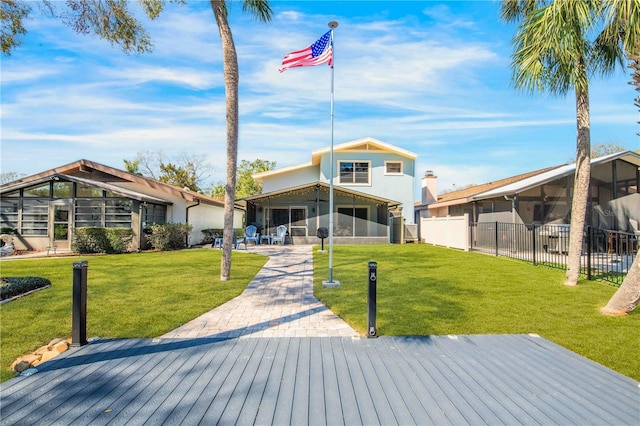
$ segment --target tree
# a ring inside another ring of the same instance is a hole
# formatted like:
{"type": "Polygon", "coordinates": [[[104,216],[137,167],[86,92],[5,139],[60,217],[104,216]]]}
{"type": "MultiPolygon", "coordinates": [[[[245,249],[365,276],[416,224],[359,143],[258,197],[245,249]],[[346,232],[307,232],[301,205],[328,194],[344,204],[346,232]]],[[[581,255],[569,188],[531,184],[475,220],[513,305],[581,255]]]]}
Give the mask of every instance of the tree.
{"type": "Polygon", "coordinates": [[[197,183],[197,178],[192,164],[189,164],[185,167],[177,166],[171,163],[163,164],[160,165],[161,173],[159,181],[190,190],[196,192],[202,192],[197,183]]]}
{"type": "Polygon", "coordinates": [[[7,183],[15,181],[25,176],[26,175],[22,173],[12,172],[2,172],[0,175],[0,185],[3,185],[7,183]]]}
{"type": "MultiPolygon", "coordinates": [[[[636,85],[636,90],[640,91],[640,69],[639,65],[640,59],[640,3],[636,1],[616,0],[604,0],[603,9],[606,25],[598,41],[603,45],[609,46],[612,51],[624,51],[630,63],[629,68],[633,70],[633,80],[632,85],[636,85]]],[[[625,279],[620,287],[601,311],[604,315],[625,315],[635,309],[640,301],[640,250],[636,255],[625,279]]],[[[636,97],[635,105],[640,108],[640,97],[636,97]]]]}
{"type": "Polygon", "coordinates": [[[601,308],[601,313],[608,315],[617,316],[626,315],[635,309],[640,301],[640,263],[638,260],[640,257],[640,250],[636,255],[633,263],[628,272],[628,273],[619,289],[614,294],[605,307],[601,308]]]}
{"type": "MultiPolygon", "coordinates": [[[[70,0],[58,3],[51,0],[42,1],[52,15],[60,18],[77,33],[86,34],[92,33],[118,46],[126,53],[141,53],[150,51],[152,47],[148,33],[128,7],[133,3],[126,0],[70,0]],[[57,7],[61,6],[65,8],[62,14],[57,14],[57,7]]],[[[234,197],[236,182],[238,132],[238,88],[239,76],[237,56],[231,30],[228,21],[227,1],[223,0],[210,0],[215,20],[221,37],[226,100],[227,138],[227,162],[224,215],[224,240],[221,264],[221,281],[227,281],[230,275],[233,231],[234,197]]],[[[13,36],[26,33],[21,24],[31,10],[26,3],[15,0],[2,0],[2,24],[4,29],[7,21],[11,23],[6,37],[3,29],[2,38],[3,54],[8,55],[19,44],[19,40],[13,36]],[[4,4],[22,5],[22,7],[6,7],[6,17],[4,4]]],[[[250,12],[254,17],[263,22],[270,22],[272,11],[267,0],[243,0],[243,11],[250,12]]],[[[138,0],[148,19],[156,19],[164,8],[167,0],[138,0]]]]}
{"type": "MultiPolygon", "coordinates": [[[[265,160],[256,159],[252,163],[247,160],[242,160],[237,171],[235,198],[242,198],[262,193],[262,185],[253,178],[253,174],[268,171],[274,169],[276,165],[275,161],[270,162],[265,160]]],[[[214,187],[211,193],[211,196],[217,198],[224,198],[225,188],[224,183],[220,183],[214,187]]]]}
{"type": "MultiPolygon", "coordinates": [[[[225,196],[223,242],[220,277],[221,281],[228,281],[230,274],[233,237],[233,218],[235,207],[235,197],[237,166],[238,129],[238,94],[239,76],[237,56],[231,30],[228,24],[227,15],[227,3],[223,0],[211,0],[211,4],[218,27],[222,44],[224,77],[226,98],[227,156],[227,162],[225,196]]],[[[249,11],[257,18],[265,22],[270,21],[272,12],[266,0],[244,0],[243,10],[249,11]]]]}
{"type": "Polygon", "coordinates": [[[138,152],[134,160],[130,160],[124,159],[125,169],[130,173],[150,178],[182,188],[187,188],[192,191],[203,193],[201,188],[206,185],[206,181],[210,175],[209,172],[213,167],[196,155],[183,153],[172,161],[166,159],[162,152],[157,152],[145,151],[143,152],[138,152]]]}
{"type": "Polygon", "coordinates": [[[628,150],[628,149],[620,145],[615,144],[611,143],[612,144],[599,144],[592,146],[591,151],[591,155],[590,153],[591,158],[596,158],[616,153],[628,150]]]}
{"type": "Polygon", "coordinates": [[[140,161],[139,159],[131,160],[124,159],[125,167],[126,171],[129,173],[137,175],[142,176],[142,174],[139,170],[140,166],[140,161]]]}
{"type": "Polygon", "coordinates": [[[25,17],[30,13],[31,9],[26,3],[13,0],[2,0],[0,3],[0,19],[1,25],[0,42],[4,55],[10,55],[11,51],[20,44],[19,36],[27,33],[22,24],[25,17]]]}
{"type": "Polygon", "coordinates": [[[571,225],[565,285],[576,285],[578,280],[590,181],[590,120],[588,87],[589,75],[597,72],[604,75],[613,71],[624,59],[619,49],[615,49],[609,44],[590,38],[598,25],[609,28],[604,19],[605,10],[599,2],[579,1],[523,0],[503,0],[501,11],[502,19],[507,22],[520,22],[514,38],[513,68],[513,82],[516,88],[533,92],[544,91],[563,96],[573,89],[575,93],[577,130],[576,165],[571,212],[571,225]]]}

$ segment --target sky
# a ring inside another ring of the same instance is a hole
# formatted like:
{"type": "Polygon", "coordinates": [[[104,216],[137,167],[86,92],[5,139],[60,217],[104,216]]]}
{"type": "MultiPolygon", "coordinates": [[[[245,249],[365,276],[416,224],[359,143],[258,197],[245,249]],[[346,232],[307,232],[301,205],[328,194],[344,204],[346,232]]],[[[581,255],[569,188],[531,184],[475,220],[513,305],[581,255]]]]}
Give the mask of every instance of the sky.
{"type": "MultiPolygon", "coordinates": [[[[371,137],[416,153],[416,200],[419,196],[419,178],[429,169],[437,175],[440,192],[486,182],[573,161],[576,143],[575,104],[573,91],[565,97],[516,91],[511,84],[511,41],[516,27],[499,21],[499,1],[271,1],[273,20],[262,24],[241,10],[241,1],[232,2],[229,19],[239,59],[240,79],[240,123],[238,160],[275,160],[278,168],[309,162],[312,151],[331,145],[331,70],[326,64],[278,72],[284,54],[306,47],[328,31],[328,21],[340,22],[334,33],[334,144],[371,137]]],[[[169,159],[186,155],[198,157],[210,166],[209,185],[224,181],[226,161],[225,102],[220,39],[209,1],[187,1],[186,5],[170,4],[154,22],[140,15],[154,45],[154,52],[130,56],[96,36],[76,34],[58,20],[44,17],[36,6],[25,26],[29,32],[11,56],[1,58],[1,171],[30,175],[84,158],[124,170],[124,159],[132,160],[141,152],[160,152],[169,159]]],[[[609,77],[590,80],[591,144],[615,144],[630,149],[640,149],[638,110],[632,103],[636,95],[627,69],[621,69],[609,77]]]]}

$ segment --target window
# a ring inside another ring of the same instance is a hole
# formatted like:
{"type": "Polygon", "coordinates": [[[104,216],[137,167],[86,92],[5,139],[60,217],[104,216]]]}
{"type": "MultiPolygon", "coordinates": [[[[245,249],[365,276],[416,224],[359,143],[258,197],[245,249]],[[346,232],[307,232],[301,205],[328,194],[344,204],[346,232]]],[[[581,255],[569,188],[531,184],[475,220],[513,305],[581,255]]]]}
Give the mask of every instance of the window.
{"type": "Polygon", "coordinates": [[[1,219],[0,226],[5,227],[11,228],[17,230],[18,226],[18,222],[19,200],[15,199],[2,199],[0,202],[0,213],[1,219]]]}
{"type": "Polygon", "coordinates": [[[73,185],[71,182],[53,182],[53,198],[72,198],[73,185]]]}
{"type": "Polygon", "coordinates": [[[164,224],[166,220],[166,206],[157,204],[147,203],[144,209],[143,214],[143,226],[145,227],[149,226],[153,224],[164,224]]]}
{"type": "Polygon", "coordinates": [[[103,204],[102,200],[76,200],[75,213],[75,227],[79,228],[82,227],[102,227],[103,208],[103,204]]]}
{"type": "Polygon", "coordinates": [[[103,194],[102,190],[98,188],[84,184],[78,183],[76,189],[77,194],[75,195],[79,198],[101,198],[103,194]]]}
{"type": "Polygon", "coordinates": [[[401,161],[385,161],[385,175],[402,175],[403,173],[403,162],[401,161]]]}
{"type": "Polygon", "coordinates": [[[23,207],[21,227],[21,231],[22,235],[40,235],[44,236],[48,235],[49,211],[49,204],[48,200],[25,199],[23,202],[23,207]]]}
{"type": "Polygon", "coordinates": [[[23,190],[24,192],[24,197],[36,197],[49,198],[50,194],[50,185],[48,182],[47,184],[36,187],[27,188],[23,190]]]}
{"type": "Polygon", "coordinates": [[[127,199],[109,199],[105,201],[105,227],[131,228],[131,217],[132,201],[127,199]]]}
{"type": "Polygon", "coordinates": [[[344,184],[356,184],[365,185],[370,183],[370,162],[353,162],[341,161],[339,164],[339,183],[344,184]]]}

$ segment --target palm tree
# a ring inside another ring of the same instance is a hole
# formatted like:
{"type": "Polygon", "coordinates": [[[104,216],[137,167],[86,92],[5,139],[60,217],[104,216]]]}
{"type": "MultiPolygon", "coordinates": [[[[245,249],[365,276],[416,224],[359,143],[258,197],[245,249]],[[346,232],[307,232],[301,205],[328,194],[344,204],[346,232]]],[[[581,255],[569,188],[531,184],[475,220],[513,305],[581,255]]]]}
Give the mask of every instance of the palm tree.
{"type": "MultiPolygon", "coordinates": [[[[618,56],[623,51],[630,63],[630,67],[633,71],[633,83],[636,87],[636,90],[640,89],[640,69],[638,65],[640,58],[640,5],[639,1],[623,0],[604,0],[603,5],[603,16],[605,20],[605,28],[597,39],[602,46],[608,46],[610,50],[602,49],[603,52],[615,51],[618,56]]],[[[602,314],[613,315],[626,315],[637,307],[640,301],[640,251],[639,251],[622,284],[606,305],[601,310],[602,314]]],[[[640,101],[636,97],[636,106],[640,101]]],[[[617,55],[609,55],[613,57],[617,55]]]]}
{"type": "Polygon", "coordinates": [[[600,22],[604,10],[600,2],[592,1],[504,0],[501,7],[501,18],[507,22],[520,22],[514,39],[513,68],[513,82],[516,88],[532,92],[545,91],[558,95],[566,95],[571,89],[575,90],[577,131],[576,166],[572,199],[570,240],[565,285],[576,285],[579,277],[581,252],[588,200],[590,177],[590,120],[588,87],[589,75],[595,72],[606,74],[612,72],[621,60],[619,51],[606,44],[601,44],[589,38],[594,27],[600,22]]]}
{"type": "MultiPolygon", "coordinates": [[[[226,96],[227,144],[227,158],[226,179],[224,203],[224,220],[223,241],[220,277],[221,281],[227,281],[230,275],[233,238],[233,224],[237,167],[238,129],[238,92],[239,76],[237,56],[231,30],[228,23],[226,0],[210,0],[211,5],[217,24],[222,42],[223,64],[226,96]]],[[[243,10],[251,12],[254,16],[264,22],[270,21],[271,10],[267,0],[244,0],[243,10]]]]}

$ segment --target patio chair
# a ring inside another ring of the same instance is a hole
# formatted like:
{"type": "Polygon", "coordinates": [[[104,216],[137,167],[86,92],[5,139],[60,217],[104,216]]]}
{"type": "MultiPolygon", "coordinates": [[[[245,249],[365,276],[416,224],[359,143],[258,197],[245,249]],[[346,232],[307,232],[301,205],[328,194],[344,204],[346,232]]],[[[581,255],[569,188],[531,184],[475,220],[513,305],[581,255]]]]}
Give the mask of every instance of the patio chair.
{"type": "Polygon", "coordinates": [[[257,233],[257,229],[255,225],[250,225],[245,228],[245,238],[244,236],[245,242],[245,247],[247,242],[252,241],[257,245],[259,244],[259,237],[257,233]]]}
{"type": "Polygon", "coordinates": [[[287,231],[287,230],[286,226],[282,225],[281,225],[277,227],[276,231],[276,235],[271,237],[271,244],[273,244],[279,241],[283,245],[285,245],[285,239],[287,231]]]}
{"type": "MultiPolygon", "coordinates": [[[[246,237],[237,238],[237,232],[234,228],[233,233],[233,241],[232,248],[237,249],[239,248],[240,244],[244,244],[246,250],[247,246],[246,241],[246,237]]],[[[223,236],[216,236],[212,247],[214,248],[218,247],[218,248],[222,249],[223,240],[223,236]]]]}
{"type": "Polygon", "coordinates": [[[246,235],[241,238],[239,238],[238,239],[236,230],[234,228],[233,233],[233,246],[236,250],[239,249],[240,244],[244,244],[246,250],[247,248],[247,237],[246,235]]]}
{"type": "Polygon", "coordinates": [[[222,236],[217,234],[213,236],[213,241],[212,248],[216,248],[217,247],[222,248],[222,244],[223,240],[222,236]]]}

